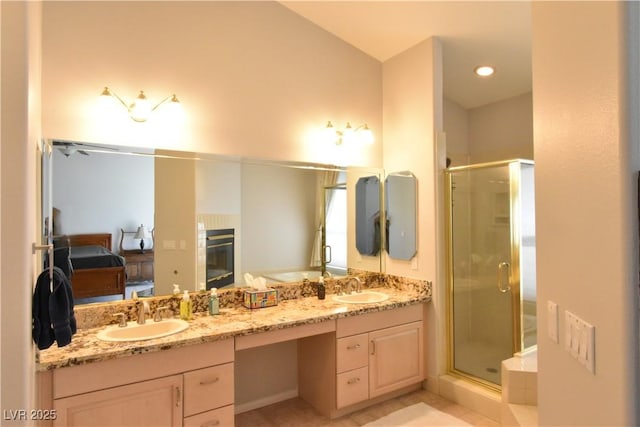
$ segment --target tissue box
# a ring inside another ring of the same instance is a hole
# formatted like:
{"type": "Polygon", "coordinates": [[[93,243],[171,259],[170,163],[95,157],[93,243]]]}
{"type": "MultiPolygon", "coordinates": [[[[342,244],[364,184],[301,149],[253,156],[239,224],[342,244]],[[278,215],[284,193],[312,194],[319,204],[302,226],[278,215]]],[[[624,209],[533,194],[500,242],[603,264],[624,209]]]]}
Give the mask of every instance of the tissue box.
{"type": "Polygon", "coordinates": [[[267,289],[265,290],[245,290],[244,292],[243,305],[248,308],[253,309],[275,306],[278,304],[278,289],[267,289]]]}

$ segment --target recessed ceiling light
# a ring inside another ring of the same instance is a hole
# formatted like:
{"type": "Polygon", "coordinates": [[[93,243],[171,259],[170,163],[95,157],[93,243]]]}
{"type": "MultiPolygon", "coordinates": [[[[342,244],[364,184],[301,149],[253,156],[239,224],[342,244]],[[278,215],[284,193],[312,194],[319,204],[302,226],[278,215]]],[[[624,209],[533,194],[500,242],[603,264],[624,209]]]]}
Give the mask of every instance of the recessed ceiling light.
{"type": "Polygon", "coordinates": [[[479,66],[474,69],[474,73],[478,76],[483,77],[488,77],[494,74],[495,70],[492,66],[479,66]]]}

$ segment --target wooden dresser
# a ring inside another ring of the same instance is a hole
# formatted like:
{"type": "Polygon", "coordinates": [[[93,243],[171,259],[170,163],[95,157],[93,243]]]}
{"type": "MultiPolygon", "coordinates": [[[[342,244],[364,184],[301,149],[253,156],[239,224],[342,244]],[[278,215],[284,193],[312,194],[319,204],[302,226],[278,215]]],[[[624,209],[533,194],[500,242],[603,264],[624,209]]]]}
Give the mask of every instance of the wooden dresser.
{"type": "Polygon", "coordinates": [[[145,250],[142,254],[140,250],[122,250],[121,255],[126,259],[126,266],[127,282],[154,281],[154,254],[153,250],[145,250]]]}

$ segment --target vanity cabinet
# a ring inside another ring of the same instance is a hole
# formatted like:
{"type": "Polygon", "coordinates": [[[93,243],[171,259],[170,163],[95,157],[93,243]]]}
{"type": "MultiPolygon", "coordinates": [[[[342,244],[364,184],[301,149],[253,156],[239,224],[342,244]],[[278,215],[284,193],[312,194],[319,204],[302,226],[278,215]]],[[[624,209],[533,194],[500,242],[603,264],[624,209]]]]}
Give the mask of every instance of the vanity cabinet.
{"type": "Polygon", "coordinates": [[[308,361],[303,368],[299,369],[299,392],[301,397],[325,415],[333,418],[376,402],[378,398],[383,399],[395,392],[400,392],[411,387],[418,387],[424,377],[424,351],[423,304],[418,304],[397,309],[338,319],[335,337],[327,338],[326,336],[310,337],[302,341],[299,346],[299,359],[308,361]]]}
{"type": "Polygon", "coordinates": [[[136,383],[54,400],[54,405],[57,415],[54,426],[84,427],[93,426],[181,426],[183,417],[181,392],[182,388],[182,376],[176,375],[169,377],[136,383]]]}
{"type": "Polygon", "coordinates": [[[184,426],[234,426],[234,362],[221,365],[189,372],[184,374],[184,426]]]}
{"type": "Polygon", "coordinates": [[[369,361],[369,397],[373,398],[423,380],[423,347],[422,342],[423,332],[422,321],[371,332],[369,338],[371,349],[369,361]]]}
{"type": "Polygon", "coordinates": [[[49,391],[41,394],[50,398],[49,402],[41,398],[39,407],[56,409],[57,418],[53,421],[52,426],[87,426],[98,425],[131,426],[234,425],[234,379],[234,339],[220,341],[150,353],[59,369],[41,373],[40,387],[49,387],[49,391]]]}

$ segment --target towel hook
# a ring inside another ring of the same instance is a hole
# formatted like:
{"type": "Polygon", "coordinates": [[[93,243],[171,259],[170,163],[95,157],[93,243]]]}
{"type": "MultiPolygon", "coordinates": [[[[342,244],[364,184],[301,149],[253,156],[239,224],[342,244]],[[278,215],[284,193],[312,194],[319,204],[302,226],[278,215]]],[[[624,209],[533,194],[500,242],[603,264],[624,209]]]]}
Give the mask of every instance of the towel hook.
{"type": "Polygon", "coordinates": [[[50,291],[53,292],[53,275],[54,257],[53,244],[39,245],[34,242],[32,245],[32,254],[35,254],[37,250],[42,250],[47,252],[49,259],[49,271],[50,287],[50,291]]]}

